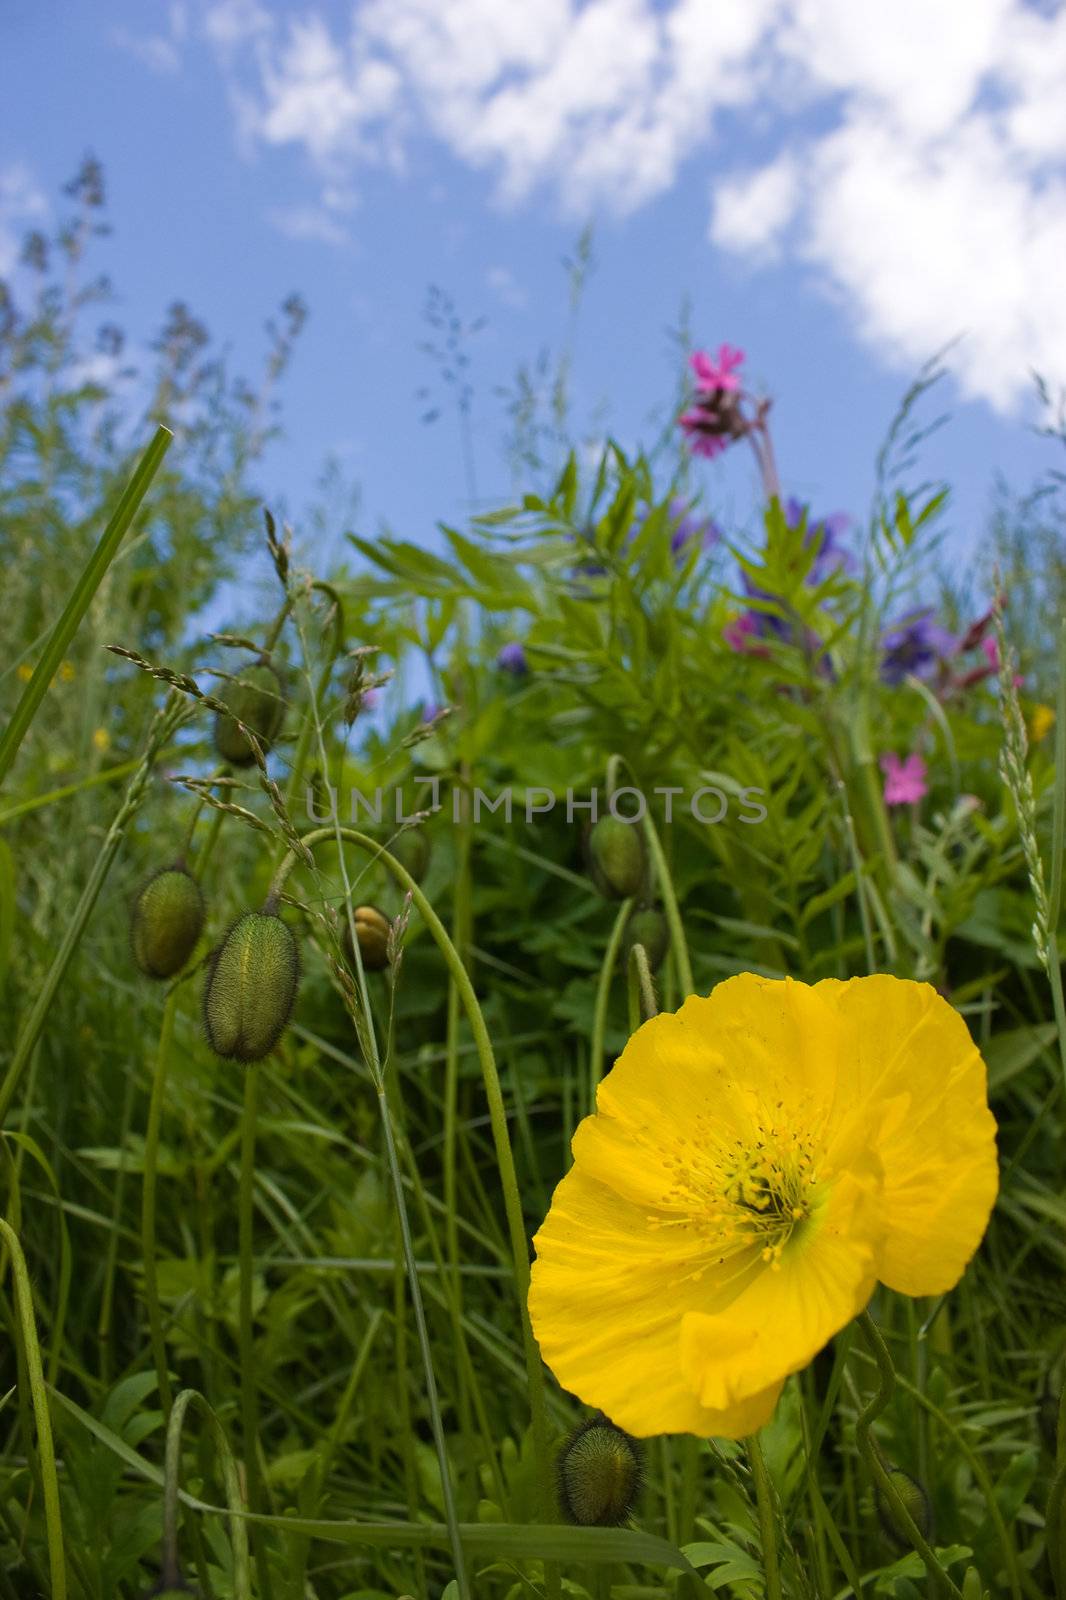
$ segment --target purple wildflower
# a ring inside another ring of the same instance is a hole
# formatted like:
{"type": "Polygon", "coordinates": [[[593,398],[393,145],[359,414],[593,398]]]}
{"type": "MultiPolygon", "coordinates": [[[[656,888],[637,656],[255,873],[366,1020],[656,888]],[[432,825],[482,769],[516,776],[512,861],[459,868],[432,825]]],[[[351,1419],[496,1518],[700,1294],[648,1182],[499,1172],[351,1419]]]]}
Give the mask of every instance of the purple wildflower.
{"type": "Polygon", "coordinates": [[[524,676],[528,670],[528,663],[523,646],[518,641],[511,641],[501,647],[497,655],[496,662],[499,668],[516,676],[524,676]]]}
{"type": "MultiPolygon", "coordinates": [[[[851,527],[851,519],[846,513],[836,512],[816,521],[807,521],[803,544],[808,548],[817,540],[816,553],[806,581],[814,586],[820,585],[833,571],[854,572],[855,559],[842,543],[843,534],[851,527]]],[[[807,507],[791,495],[784,505],[785,522],[790,529],[799,527],[807,507]]]]}
{"type": "Polygon", "coordinates": [[[888,685],[898,685],[909,673],[921,679],[932,676],[942,661],[955,653],[958,647],[958,639],[935,620],[932,607],[928,607],[910,614],[884,633],[881,642],[882,650],[881,679],[888,685]]]}

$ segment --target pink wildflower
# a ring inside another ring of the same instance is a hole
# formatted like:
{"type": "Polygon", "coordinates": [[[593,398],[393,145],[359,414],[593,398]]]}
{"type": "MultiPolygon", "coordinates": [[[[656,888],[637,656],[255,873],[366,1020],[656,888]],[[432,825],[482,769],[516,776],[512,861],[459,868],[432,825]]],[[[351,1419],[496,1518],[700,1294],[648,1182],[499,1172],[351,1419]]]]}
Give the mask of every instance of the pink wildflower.
{"type": "Polygon", "coordinates": [[[895,753],[889,753],[881,757],[880,765],[885,776],[884,799],[887,805],[915,803],[921,800],[928,791],[925,762],[920,754],[914,753],[901,760],[895,753]]]}
{"type": "Polygon", "coordinates": [[[698,388],[709,391],[718,390],[739,390],[739,380],[735,375],[735,370],[744,361],[744,352],[724,342],[719,348],[717,356],[714,360],[706,351],[695,351],[690,358],[690,366],[696,378],[698,388]]]}

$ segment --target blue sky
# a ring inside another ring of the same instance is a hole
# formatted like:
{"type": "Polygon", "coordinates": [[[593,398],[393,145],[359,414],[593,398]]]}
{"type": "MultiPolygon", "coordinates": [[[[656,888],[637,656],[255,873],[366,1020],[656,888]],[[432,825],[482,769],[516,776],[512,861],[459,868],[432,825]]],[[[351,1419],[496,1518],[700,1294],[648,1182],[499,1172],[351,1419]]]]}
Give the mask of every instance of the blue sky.
{"type": "MultiPolygon", "coordinates": [[[[385,519],[402,536],[432,542],[436,521],[462,518],[467,499],[453,416],[422,426],[417,388],[434,381],[422,313],[431,282],[451,293],[463,318],[488,318],[470,346],[477,489],[483,506],[509,499],[514,487],[500,446],[506,425],[495,390],[546,343],[559,351],[566,331],[566,280],[560,261],[592,219],[596,262],[578,324],[574,372],[575,419],[584,434],[647,442],[679,379],[669,331],[687,294],[696,345],[742,345],[749,378],[774,396],[774,434],[784,489],[823,511],[866,512],[875,452],[902,392],[922,362],[953,335],[965,334],[928,417],[948,403],[954,420],[928,444],[924,468],[953,483],[952,546],[964,552],[983,529],[995,468],[1021,488],[1057,457],[1025,427],[1037,418],[1028,369],[1066,383],[1066,10],[1014,0],[592,0],[372,0],[269,4],[264,0],[6,0],[0,22],[6,89],[0,109],[0,272],[9,271],[22,228],[42,222],[87,148],[104,163],[114,235],[99,252],[121,295],[121,320],[145,344],[172,300],[183,297],[250,374],[264,349],[263,321],[296,288],[311,310],[282,393],[287,439],[272,447],[260,480],[294,512],[307,502],[326,454],[335,453],[363,491],[358,530],[372,534],[385,519]]],[[[735,527],[750,521],[758,490],[749,454],[738,452],[691,475],[711,510],[735,527]]]]}

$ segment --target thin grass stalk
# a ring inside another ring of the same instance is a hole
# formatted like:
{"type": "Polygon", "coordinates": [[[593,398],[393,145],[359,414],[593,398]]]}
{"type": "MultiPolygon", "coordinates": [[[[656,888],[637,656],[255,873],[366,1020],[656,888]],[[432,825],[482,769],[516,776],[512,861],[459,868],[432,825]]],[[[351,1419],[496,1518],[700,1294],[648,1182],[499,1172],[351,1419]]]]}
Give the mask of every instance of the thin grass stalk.
{"type": "MultiPolygon", "coordinates": [[[[240,1367],[239,1383],[242,1445],[249,1509],[254,1512],[262,1508],[263,1486],[259,1462],[259,1420],[256,1360],[253,1324],[254,1227],[254,1186],[259,1077],[259,1062],[252,1062],[245,1067],[238,1198],[239,1310],[238,1342],[240,1367]]],[[[266,1600],[270,1600],[272,1588],[263,1529],[257,1525],[251,1530],[258,1586],[266,1600]]]]}
{"type": "Polygon", "coordinates": [[[92,556],[80,575],[64,610],[53,628],[35,669],[21,696],[10,721],[0,738],[0,784],[4,780],[73,637],[120,546],[160,466],[173,437],[170,430],[160,425],[143,454],[92,556]]]}
{"type": "MultiPolygon", "coordinates": [[[[47,1392],[35,1322],[29,1273],[17,1233],[0,1217],[0,1236],[10,1254],[12,1263],[19,1341],[25,1364],[35,1422],[42,1483],[49,1564],[51,1600],[66,1600],[67,1580],[58,1480],[47,1392]]],[[[27,1452],[32,1443],[27,1437],[27,1452]]]]}
{"type": "Polygon", "coordinates": [[[179,693],[171,692],[157,714],[150,729],[145,751],[106,837],[81,896],[60,941],[58,949],[21,1031],[9,1068],[0,1088],[0,1126],[4,1123],[22,1075],[53,1006],[57,991],[84,932],[104,882],[121,845],[126,827],[143,802],[154,763],[178,729],[192,714],[179,693]]]}

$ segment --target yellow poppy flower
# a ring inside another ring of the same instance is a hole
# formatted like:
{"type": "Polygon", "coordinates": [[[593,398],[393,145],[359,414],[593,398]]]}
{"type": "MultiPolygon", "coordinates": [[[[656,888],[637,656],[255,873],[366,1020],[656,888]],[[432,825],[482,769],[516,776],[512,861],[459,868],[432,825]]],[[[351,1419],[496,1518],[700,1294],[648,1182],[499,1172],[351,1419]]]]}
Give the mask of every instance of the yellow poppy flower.
{"type": "Polygon", "coordinates": [[[528,1308],[543,1358],[562,1385],[636,1437],[671,1432],[740,1438],[769,1421],[786,1377],[799,1370],[866,1305],[878,1281],[907,1295],[940,1294],[956,1284],[983,1236],[998,1187],[994,1120],[987,1104],[985,1066],[961,1017],[931,986],[883,975],[809,985],[742,974],[640,1026],[598,1088],[595,1113],[583,1120],[572,1141],[574,1164],[558,1186],[537,1237],[528,1308]]]}
{"type": "Polygon", "coordinates": [[[1032,743],[1038,743],[1042,741],[1054,724],[1056,716],[1054,708],[1042,703],[1037,703],[1032,707],[1028,721],[1029,736],[1032,743]]]}

